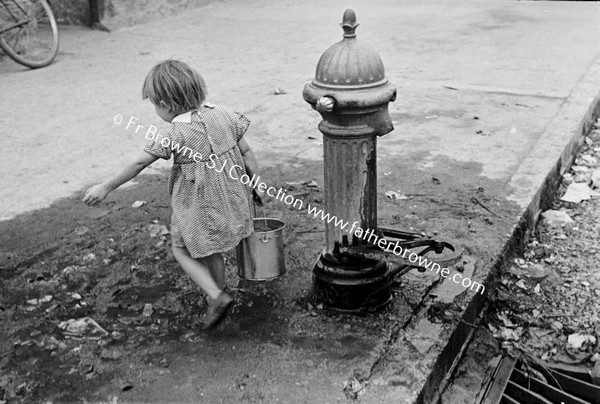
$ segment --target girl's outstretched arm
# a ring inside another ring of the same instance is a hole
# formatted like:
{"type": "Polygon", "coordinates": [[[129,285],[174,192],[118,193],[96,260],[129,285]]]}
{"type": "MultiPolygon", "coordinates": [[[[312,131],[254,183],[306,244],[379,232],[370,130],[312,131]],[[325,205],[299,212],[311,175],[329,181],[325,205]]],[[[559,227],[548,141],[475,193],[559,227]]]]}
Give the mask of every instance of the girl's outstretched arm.
{"type": "MultiPolygon", "coordinates": [[[[247,174],[251,179],[254,174],[258,174],[258,164],[254,153],[246,141],[242,138],[238,143],[238,146],[242,155],[245,165],[247,174]]],[[[263,205],[264,193],[253,187],[253,192],[255,201],[261,206],[263,205]]]]}
{"type": "Polygon", "coordinates": [[[158,157],[144,151],[124,167],[113,177],[88,189],[83,199],[83,202],[92,206],[98,205],[111,191],[135,177],[146,167],[158,159],[158,157]]]}

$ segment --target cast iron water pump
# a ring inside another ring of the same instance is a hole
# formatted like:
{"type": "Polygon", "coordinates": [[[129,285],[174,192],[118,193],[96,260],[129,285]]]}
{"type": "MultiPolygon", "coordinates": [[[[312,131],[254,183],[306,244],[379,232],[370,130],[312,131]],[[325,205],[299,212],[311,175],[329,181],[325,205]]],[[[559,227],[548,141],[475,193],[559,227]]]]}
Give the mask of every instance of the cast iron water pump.
{"type": "Polygon", "coordinates": [[[317,65],[315,78],[304,87],[303,96],[322,116],[318,129],[323,133],[325,212],[339,220],[325,223],[326,247],[313,270],[314,291],[326,307],[339,310],[352,311],[381,308],[392,300],[391,283],[394,277],[413,268],[425,269],[381,246],[390,243],[411,249],[420,255],[431,253],[444,256],[443,261],[447,264],[458,259],[457,254],[443,254],[454,249],[449,243],[429,239],[416,234],[377,227],[377,187],[376,148],[377,138],[394,130],[387,106],[396,99],[396,88],[387,80],[381,58],[374,49],[356,39],[357,18],[353,10],[346,10],[341,25],[344,31],[343,40],[333,45],[323,53],[317,65]],[[347,224],[343,229],[340,220],[347,224]]]}

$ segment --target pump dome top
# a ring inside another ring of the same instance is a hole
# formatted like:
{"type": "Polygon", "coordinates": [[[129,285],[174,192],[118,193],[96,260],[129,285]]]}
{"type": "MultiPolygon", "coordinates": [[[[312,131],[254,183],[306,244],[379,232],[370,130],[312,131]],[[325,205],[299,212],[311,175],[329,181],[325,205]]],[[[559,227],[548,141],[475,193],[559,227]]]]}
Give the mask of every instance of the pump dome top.
{"type": "Polygon", "coordinates": [[[387,83],[384,66],[379,54],[372,48],[356,39],[356,29],[359,25],[356,21],[356,16],[354,10],[348,9],[344,13],[341,25],[344,31],[343,40],[333,45],[323,53],[317,65],[313,84],[320,87],[336,89],[343,88],[350,90],[368,88],[382,85],[387,83]]]}

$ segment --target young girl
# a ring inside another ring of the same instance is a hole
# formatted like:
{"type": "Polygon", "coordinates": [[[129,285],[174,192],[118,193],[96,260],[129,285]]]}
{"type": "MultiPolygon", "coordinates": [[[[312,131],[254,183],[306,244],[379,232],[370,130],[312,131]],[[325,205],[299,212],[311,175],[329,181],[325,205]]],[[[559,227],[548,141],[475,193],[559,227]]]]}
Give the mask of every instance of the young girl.
{"type": "MultiPolygon", "coordinates": [[[[143,99],[147,98],[152,102],[159,117],[172,124],[167,135],[152,136],[143,151],[112,178],[92,187],[87,191],[83,201],[89,205],[97,205],[113,190],[133,178],[159,158],[168,159],[173,155],[174,162],[169,179],[169,188],[172,204],[171,230],[173,255],[186,273],[210,298],[205,320],[205,327],[209,328],[219,320],[232,300],[231,296],[223,291],[225,282],[225,268],[221,253],[232,249],[243,239],[251,235],[253,231],[252,206],[252,195],[246,186],[236,179],[243,174],[257,174],[257,163],[254,154],[243,137],[249,125],[248,118],[227,108],[205,102],[206,88],[203,78],[185,63],[173,60],[167,60],[156,65],[145,78],[142,93],[143,99]],[[220,169],[227,166],[228,170],[220,169]]],[[[253,188],[254,199],[262,205],[262,194],[253,188]]]]}

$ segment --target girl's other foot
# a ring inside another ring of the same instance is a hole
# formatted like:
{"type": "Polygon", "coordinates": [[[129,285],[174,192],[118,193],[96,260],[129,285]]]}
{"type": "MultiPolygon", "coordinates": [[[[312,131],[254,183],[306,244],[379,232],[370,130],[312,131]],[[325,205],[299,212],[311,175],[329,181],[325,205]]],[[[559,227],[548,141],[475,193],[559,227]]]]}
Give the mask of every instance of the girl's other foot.
{"type": "Polygon", "coordinates": [[[218,297],[210,302],[207,309],[206,316],[204,322],[204,328],[209,329],[215,325],[223,316],[228,306],[232,303],[233,299],[230,295],[223,291],[218,297]]]}

